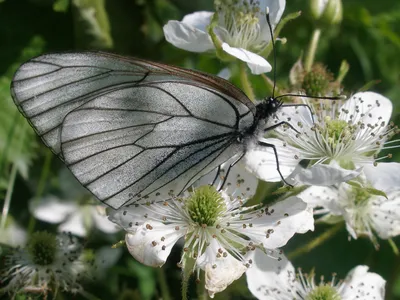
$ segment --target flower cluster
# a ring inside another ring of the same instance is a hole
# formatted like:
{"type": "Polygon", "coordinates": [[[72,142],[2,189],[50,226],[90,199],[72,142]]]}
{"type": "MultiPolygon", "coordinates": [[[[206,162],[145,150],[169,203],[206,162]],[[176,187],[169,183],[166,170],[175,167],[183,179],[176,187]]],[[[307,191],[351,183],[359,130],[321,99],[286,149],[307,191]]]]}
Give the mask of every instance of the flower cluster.
{"type": "Polygon", "coordinates": [[[211,296],[223,290],[231,283],[238,278],[252,265],[252,261],[249,257],[254,250],[259,248],[272,256],[279,256],[278,248],[284,246],[289,239],[296,233],[302,233],[313,229],[313,216],[305,203],[296,197],[291,197],[268,207],[258,206],[245,206],[250,195],[247,191],[253,191],[250,187],[254,185],[254,178],[245,172],[236,167],[230,174],[226,189],[218,192],[214,186],[204,185],[196,187],[180,196],[172,197],[168,199],[154,199],[150,201],[129,205],[118,210],[110,212],[110,220],[122,226],[127,232],[125,239],[128,250],[140,262],[153,267],[163,265],[170,253],[173,246],[183,237],[184,241],[182,256],[180,264],[184,273],[197,273],[201,270],[205,271],[205,286],[211,296]]]}
{"type": "Polygon", "coordinates": [[[210,51],[216,49],[222,58],[229,59],[229,57],[234,57],[246,63],[253,74],[259,74],[271,71],[272,67],[262,55],[262,53],[272,39],[266,17],[268,12],[272,29],[274,29],[279,22],[283,13],[286,4],[285,0],[240,1],[225,0],[219,0],[215,2],[216,13],[204,11],[186,15],[181,22],[177,21],[169,21],[164,27],[164,32],[166,40],[175,46],[188,51],[199,52],[210,51]]]}
{"type": "Polygon", "coordinates": [[[310,300],[326,299],[333,300],[350,300],[354,299],[375,300],[383,300],[385,292],[385,281],[382,277],[375,273],[368,272],[368,266],[358,266],[351,270],[347,276],[343,281],[337,281],[335,273],[330,282],[325,282],[323,276],[318,284],[315,281],[315,274],[303,274],[300,269],[297,274],[292,264],[282,255],[280,260],[272,259],[260,251],[256,250],[252,255],[253,267],[247,271],[247,281],[249,289],[254,296],[261,300],[284,300],[288,299],[299,300],[305,299],[310,300]]]}

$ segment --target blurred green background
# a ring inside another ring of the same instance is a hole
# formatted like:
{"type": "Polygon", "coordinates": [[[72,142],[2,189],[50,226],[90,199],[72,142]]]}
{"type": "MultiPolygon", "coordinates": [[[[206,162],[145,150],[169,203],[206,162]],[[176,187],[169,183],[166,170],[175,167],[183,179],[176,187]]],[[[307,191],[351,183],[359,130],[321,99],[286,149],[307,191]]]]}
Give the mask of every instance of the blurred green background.
{"type": "MultiPolygon", "coordinates": [[[[210,54],[197,54],[180,50],[167,43],[163,36],[162,27],[169,19],[181,20],[185,14],[196,11],[213,9],[213,1],[208,0],[30,0],[0,0],[0,202],[2,206],[12,174],[16,174],[10,210],[10,216],[24,228],[28,228],[31,217],[28,210],[28,200],[39,194],[44,195],[58,185],[58,172],[63,167],[61,162],[54,158],[44,183],[40,181],[44,164],[49,160],[49,151],[39,142],[27,123],[19,114],[13,104],[9,94],[10,80],[17,67],[30,58],[45,52],[98,49],[206,71],[216,74],[226,65],[210,54]]],[[[343,59],[350,64],[350,70],[343,83],[347,92],[354,92],[371,80],[380,80],[372,89],[390,98],[395,106],[393,120],[398,125],[400,121],[400,2],[396,0],[344,0],[344,16],[341,25],[324,30],[317,55],[317,61],[324,63],[335,75],[343,59]]],[[[370,241],[366,239],[348,241],[347,231],[342,230],[326,243],[294,260],[293,264],[307,272],[313,269],[328,280],[333,272],[337,272],[339,278],[343,278],[349,270],[359,264],[367,264],[372,272],[377,272],[387,280],[387,299],[400,299],[400,257],[395,255],[387,241],[380,241],[380,250],[376,251],[370,241]]],[[[145,267],[135,262],[126,249],[116,265],[108,270],[106,279],[94,281],[84,286],[90,293],[101,299],[156,299],[160,294],[159,279],[162,274],[157,270],[145,267]]],[[[307,14],[307,0],[288,0],[285,14],[301,10],[302,16],[286,25],[280,36],[287,38],[287,44],[277,46],[277,74],[279,83],[284,84],[288,82],[289,70],[307,47],[314,26],[307,14]]],[[[173,299],[180,299],[180,274],[176,264],[179,260],[180,250],[176,246],[164,269],[173,299]]],[[[243,277],[215,299],[251,299],[243,277]]],[[[317,225],[315,232],[295,237],[284,250],[288,252],[303,245],[325,231],[329,226],[317,225]]],[[[85,241],[86,246],[94,249],[117,242],[123,235],[109,237],[96,232],[85,241]]],[[[253,77],[258,96],[267,96],[262,80],[253,77]]],[[[35,230],[45,229],[51,231],[56,228],[52,225],[36,221],[35,230]]],[[[80,296],[60,295],[56,299],[80,299],[80,296]]],[[[394,161],[400,162],[400,153],[394,153],[394,161]]],[[[394,240],[400,246],[400,239],[394,240]]]]}

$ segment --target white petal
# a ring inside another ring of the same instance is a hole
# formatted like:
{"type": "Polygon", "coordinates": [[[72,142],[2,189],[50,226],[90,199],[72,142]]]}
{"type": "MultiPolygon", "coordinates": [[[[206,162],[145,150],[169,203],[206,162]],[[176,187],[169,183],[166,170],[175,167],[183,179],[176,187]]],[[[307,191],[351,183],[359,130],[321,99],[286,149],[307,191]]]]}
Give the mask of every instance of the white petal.
{"type": "MultiPolygon", "coordinates": [[[[112,209],[107,207],[107,212],[109,220],[114,223],[119,225],[127,231],[130,232],[134,231],[136,227],[144,224],[147,220],[146,215],[152,215],[147,208],[141,205],[137,206],[133,204],[133,205],[124,206],[117,210],[112,209]]],[[[157,214],[156,217],[160,217],[157,214]]]]}
{"type": "Polygon", "coordinates": [[[310,230],[314,230],[314,222],[313,213],[311,208],[307,208],[307,204],[297,197],[291,197],[276,203],[267,209],[269,213],[265,213],[262,217],[252,221],[253,226],[246,228],[244,233],[253,240],[263,244],[266,249],[275,249],[284,246],[295,233],[304,233],[310,230]],[[266,235],[267,231],[270,234],[266,235]]]}
{"type": "Polygon", "coordinates": [[[95,264],[97,268],[96,277],[100,277],[102,278],[106,276],[107,274],[107,269],[115,265],[121,256],[122,254],[122,249],[121,247],[117,248],[112,248],[108,246],[104,247],[99,248],[101,249],[96,250],[95,264]]]}
{"type": "Polygon", "coordinates": [[[329,209],[331,213],[336,214],[341,214],[341,211],[337,207],[337,201],[339,197],[339,193],[338,189],[333,187],[317,186],[311,186],[302,192],[298,195],[302,200],[312,207],[324,207],[329,209]]]}
{"type": "Polygon", "coordinates": [[[68,215],[79,209],[77,204],[72,201],[61,201],[58,197],[50,195],[39,200],[40,201],[32,200],[30,202],[30,209],[33,215],[38,219],[46,222],[53,223],[59,223],[66,219],[68,215]]]}
{"type": "Polygon", "coordinates": [[[271,257],[267,255],[259,249],[251,252],[251,256],[249,258],[254,262],[246,272],[247,284],[250,291],[257,299],[262,300],[294,299],[296,298],[296,291],[293,287],[293,283],[296,279],[295,270],[292,264],[282,255],[280,260],[271,257]]]}
{"type": "Polygon", "coordinates": [[[259,0],[262,16],[266,12],[265,9],[267,6],[269,9],[269,15],[272,27],[278,24],[281,18],[285,8],[286,2],[285,0],[259,0]]]}
{"type": "Polygon", "coordinates": [[[258,75],[263,73],[270,72],[272,69],[271,65],[262,57],[254,53],[242,48],[238,48],[229,46],[226,42],[222,44],[222,49],[229,54],[245,62],[246,62],[252,73],[258,75]]]}
{"type": "Polygon", "coordinates": [[[94,220],[95,226],[100,230],[106,233],[112,234],[117,232],[121,229],[120,228],[116,226],[116,224],[112,222],[108,219],[106,215],[102,215],[98,210],[97,207],[93,206],[92,209],[92,216],[94,220]]]}
{"type": "Polygon", "coordinates": [[[229,68],[223,68],[217,75],[217,76],[222,78],[226,80],[229,80],[232,75],[232,74],[229,68]]]}
{"type": "Polygon", "coordinates": [[[243,263],[236,259],[230,254],[218,243],[216,239],[213,239],[203,254],[198,258],[197,263],[199,267],[205,271],[205,287],[208,292],[210,297],[213,298],[215,294],[224,290],[234,281],[240,278],[247,269],[243,264],[243,263]],[[221,250],[225,255],[220,254],[221,250]]]}
{"type": "Polygon", "coordinates": [[[362,169],[352,170],[343,169],[337,165],[328,165],[318,164],[311,167],[312,168],[305,169],[300,166],[296,168],[296,169],[290,177],[294,183],[307,185],[330,186],[339,183],[348,181],[360,175],[362,169]]]}
{"type": "Polygon", "coordinates": [[[85,212],[81,210],[77,210],[72,214],[68,217],[68,219],[59,226],[58,229],[59,232],[70,232],[74,235],[82,237],[86,236],[88,231],[91,227],[90,224],[86,224],[90,226],[85,226],[85,212]]]}
{"type": "Polygon", "coordinates": [[[126,234],[125,239],[128,250],[133,257],[141,263],[154,267],[159,267],[163,265],[170,253],[173,246],[179,238],[185,234],[185,230],[177,230],[172,226],[167,226],[160,222],[153,221],[149,221],[143,225],[138,227],[135,232],[126,234]]]}
{"type": "Polygon", "coordinates": [[[363,169],[364,174],[367,176],[367,180],[371,183],[375,189],[381,190],[387,192],[394,190],[399,189],[400,185],[400,163],[392,162],[387,163],[378,163],[378,166],[365,165],[363,169]]]}
{"type": "Polygon", "coordinates": [[[212,17],[214,13],[213,12],[203,11],[198,11],[200,12],[196,12],[189,14],[185,15],[183,19],[182,18],[182,23],[186,24],[206,33],[207,31],[207,26],[210,25],[212,17]]]}
{"type": "Polygon", "coordinates": [[[17,246],[21,247],[25,246],[27,238],[27,233],[23,228],[8,217],[6,223],[6,227],[2,229],[0,229],[0,243],[11,246],[12,247],[17,247],[17,246]]]}
{"type": "Polygon", "coordinates": [[[213,13],[209,12],[198,12],[185,16],[182,22],[177,21],[173,20],[168,22],[163,28],[164,34],[167,41],[172,44],[178,48],[194,52],[203,52],[214,49],[214,46],[212,42],[210,37],[206,31],[206,27],[210,22],[213,13]]]}
{"type": "MultiPolygon", "coordinates": [[[[243,161],[247,170],[263,181],[268,181],[275,182],[283,180],[277,170],[276,158],[273,149],[270,147],[261,146],[254,143],[250,143],[247,145],[247,150],[245,155],[243,161]]],[[[285,178],[292,174],[299,161],[296,157],[298,154],[297,149],[289,145],[285,146],[281,140],[275,139],[264,139],[261,141],[275,145],[277,152],[279,161],[279,165],[281,173],[285,178]]]]}
{"type": "MultiPolygon", "coordinates": [[[[381,196],[376,196],[370,200],[373,204],[370,210],[369,215],[370,219],[372,220],[374,229],[379,237],[383,239],[387,239],[400,235],[400,191],[398,190],[388,193],[387,192],[388,200],[381,196]]],[[[396,187],[399,189],[399,186],[396,187]]]]}
{"type": "Polygon", "coordinates": [[[382,277],[375,273],[368,272],[368,266],[358,266],[351,270],[345,280],[345,284],[342,286],[341,295],[343,300],[361,299],[366,300],[383,300],[385,295],[385,281],[382,277]]]}
{"type": "MultiPolygon", "coordinates": [[[[340,110],[340,114],[339,118],[343,120],[350,121],[354,124],[356,124],[360,121],[366,124],[364,125],[370,124],[374,125],[377,124],[382,131],[385,127],[380,126],[383,121],[387,125],[390,119],[392,112],[392,102],[387,98],[379,94],[372,92],[361,92],[355,94],[348,100],[345,103],[340,110]],[[348,111],[350,113],[345,113],[344,111],[348,111]]],[[[367,126],[365,130],[370,130],[367,126]]]]}
{"type": "MultiPolygon", "coordinates": [[[[234,197],[249,198],[253,197],[256,191],[258,183],[258,179],[252,174],[247,171],[241,163],[238,163],[230,169],[228,176],[225,181],[223,189],[228,195],[234,197]]],[[[238,157],[234,157],[221,165],[220,176],[215,183],[217,190],[224,181],[227,171],[231,163],[235,162],[238,157]]],[[[214,180],[217,174],[218,168],[211,172],[201,178],[192,185],[195,187],[211,184],[214,180]]]]}

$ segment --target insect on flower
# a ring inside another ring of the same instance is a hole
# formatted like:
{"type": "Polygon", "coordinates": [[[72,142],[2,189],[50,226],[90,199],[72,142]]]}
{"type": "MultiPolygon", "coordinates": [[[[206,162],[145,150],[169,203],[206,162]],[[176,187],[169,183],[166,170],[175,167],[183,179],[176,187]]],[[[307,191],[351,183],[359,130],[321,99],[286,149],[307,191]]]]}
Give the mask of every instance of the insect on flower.
{"type": "Polygon", "coordinates": [[[19,68],[12,81],[11,92],[15,103],[47,146],[64,162],[81,184],[94,194],[100,201],[116,209],[126,204],[155,193],[169,194],[171,190],[177,195],[187,188],[197,179],[219,166],[232,157],[236,157],[231,167],[241,159],[249,148],[260,145],[274,149],[277,169],[282,180],[277,152],[274,145],[258,139],[267,131],[282,125],[285,121],[265,129],[267,119],[282,106],[282,102],[273,95],[256,105],[239,89],[225,80],[205,73],[138,59],[133,59],[100,52],[46,54],[32,59],[19,68]]]}

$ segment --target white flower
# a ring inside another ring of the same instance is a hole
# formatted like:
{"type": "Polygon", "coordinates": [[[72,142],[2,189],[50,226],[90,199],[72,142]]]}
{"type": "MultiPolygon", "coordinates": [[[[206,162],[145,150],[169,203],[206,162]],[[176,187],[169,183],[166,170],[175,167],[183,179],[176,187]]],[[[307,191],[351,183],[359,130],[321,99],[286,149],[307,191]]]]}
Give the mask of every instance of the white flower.
{"type": "Polygon", "coordinates": [[[45,294],[49,291],[55,293],[60,290],[75,293],[82,290],[80,283],[88,271],[89,264],[80,258],[82,247],[72,235],[63,234],[56,236],[46,232],[37,232],[32,235],[27,244],[24,248],[19,248],[5,257],[4,269],[1,275],[2,281],[5,285],[2,292],[16,293],[20,291],[32,291],[45,294]]]}
{"type": "MultiPolygon", "coordinates": [[[[243,0],[239,1],[225,0],[217,0],[215,3],[218,20],[218,24],[213,28],[213,31],[219,41],[224,52],[241,60],[247,63],[253,74],[259,74],[271,71],[271,65],[262,57],[258,54],[265,49],[271,39],[266,18],[266,11],[268,6],[270,17],[271,25],[273,29],[279,21],[283,13],[286,4],[285,0],[263,0],[257,1],[243,0]]],[[[212,39],[207,31],[207,26],[209,26],[213,17],[213,12],[201,11],[186,15],[181,22],[177,21],[169,21],[164,27],[164,34],[167,41],[177,47],[188,51],[197,52],[203,52],[215,49],[212,39]]]]}
{"type": "Polygon", "coordinates": [[[365,166],[363,176],[359,179],[361,183],[360,187],[343,183],[337,186],[325,187],[312,186],[298,196],[314,207],[323,207],[315,212],[321,214],[327,214],[325,218],[332,216],[342,216],[345,221],[348,232],[355,239],[359,236],[368,236],[377,247],[375,235],[383,239],[388,239],[400,234],[400,164],[396,163],[381,163],[376,166],[365,166]],[[375,191],[382,191],[387,195],[387,199],[375,191]]]}
{"type": "Polygon", "coordinates": [[[70,232],[74,235],[82,237],[87,236],[93,228],[97,228],[103,232],[111,234],[119,230],[117,226],[109,221],[105,213],[105,208],[100,205],[91,205],[92,197],[77,181],[68,170],[64,169],[59,174],[59,190],[60,197],[53,195],[48,195],[40,199],[32,199],[30,202],[30,211],[36,218],[42,221],[54,224],[61,224],[57,227],[59,232],[70,232]]]}
{"type": "Polygon", "coordinates": [[[345,280],[337,282],[334,274],[331,282],[324,282],[322,278],[321,283],[315,283],[314,274],[309,275],[305,275],[300,272],[296,274],[294,267],[283,255],[280,260],[273,259],[258,249],[252,253],[253,266],[246,271],[248,287],[252,294],[259,300],[315,300],[320,299],[343,300],[353,300],[357,299],[368,300],[383,300],[385,292],[385,281],[382,277],[375,273],[368,272],[368,266],[358,266],[349,272],[345,280]]]}
{"type": "Polygon", "coordinates": [[[70,232],[74,235],[82,237],[87,236],[93,228],[97,228],[103,232],[111,234],[120,231],[118,227],[107,219],[104,206],[98,205],[94,205],[87,203],[79,203],[78,201],[62,199],[52,195],[49,195],[37,201],[34,200],[30,202],[30,209],[35,218],[53,224],[59,224],[58,229],[59,232],[70,232]]]}
{"type": "MultiPolygon", "coordinates": [[[[248,187],[253,186],[254,182],[249,182],[237,173],[238,168],[233,168],[226,183],[227,189],[218,193],[214,186],[204,185],[187,192],[181,197],[174,197],[133,204],[114,211],[110,212],[110,219],[124,228],[127,232],[125,240],[128,249],[134,258],[144,264],[155,267],[163,265],[169,255],[174,244],[181,238],[185,239],[181,264],[185,271],[190,261],[191,271],[205,270],[206,279],[205,286],[211,297],[216,293],[221,291],[244,273],[251,263],[247,258],[248,254],[258,247],[265,249],[275,249],[283,246],[297,232],[303,233],[313,229],[313,216],[304,203],[296,197],[292,197],[266,208],[244,206],[253,189],[248,187]]],[[[255,181],[254,177],[249,178],[255,181]]]]}
{"type": "MultiPolygon", "coordinates": [[[[292,127],[283,125],[270,132],[273,136],[262,141],[276,145],[281,172],[290,181],[310,185],[320,185],[327,186],[341,182],[347,181],[359,175],[363,166],[376,164],[376,155],[380,150],[394,147],[387,140],[397,131],[389,122],[392,111],[392,104],[390,100],[379,94],[371,92],[362,92],[354,95],[342,105],[339,101],[325,101],[313,106],[314,114],[310,114],[310,109],[305,106],[289,107],[282,106],[278,111],[275,116],[270,119],[267,127],[282,122],[288,122],[292,127]],[[310,163],[311,167],[305,168],[299,165],[300,162],[310,163]]],[[[244,158],[247,169],[264,181],[280,181],[281,177],[276,170],[275,156],[271,148],[267,148],[263,146],[254,146],[248,150],[244,158]]],[[[306,104],[311,105],[308,101],[304,100],[306,104]]]]}
{"type": "Polygon", "coordinates": [[[4,244],[13,247],[21,246],[25,244],[26,242],[27,234],[25,230],[8,215],[6,222],[5,228],[0,229],[0,244],[4,244]]]}

